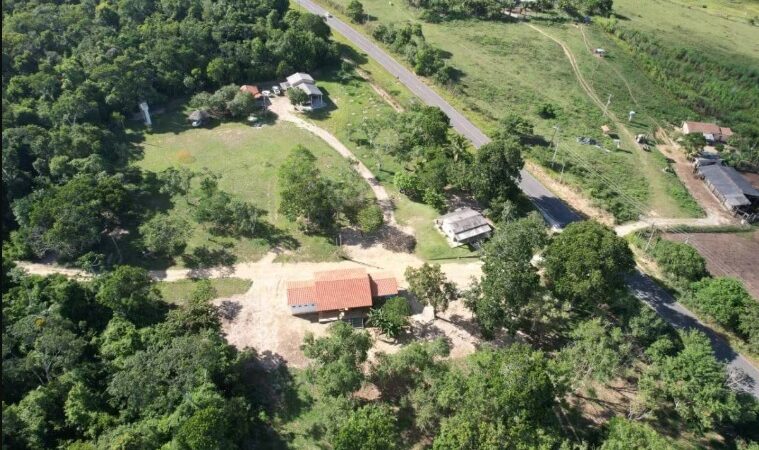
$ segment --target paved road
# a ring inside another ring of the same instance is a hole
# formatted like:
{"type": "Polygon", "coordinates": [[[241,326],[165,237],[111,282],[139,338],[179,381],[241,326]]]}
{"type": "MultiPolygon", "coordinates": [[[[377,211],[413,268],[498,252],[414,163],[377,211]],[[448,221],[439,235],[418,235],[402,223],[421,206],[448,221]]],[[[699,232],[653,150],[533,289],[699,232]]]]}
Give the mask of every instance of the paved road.
{"type": "Polygon", "coordinates": [[[759,399],[759,371],[745,358],[733,350],[728,343],[710,328],[699,321],[696,316],[673,298],[671,294],[655,283],[651,278],[636,270],[627,280],[632,293],[651,307],[665,320],[677,328],[696,329],[706,334],[710,340],[717,359],[727,364],[728,370],[739,375],[740,387],[745,391],[750,393],[759,399]]]}
{"type": "MultiPolygon", "coordinates": [[[[742,388],[759,398],[759,371],[742,356],[734,351],[729,345],[713,331],[698,321],[692,313],[675,301],[672,296],[644,274],[637,272],[628,281],[632,292],[651,307],[662,317],[675,327],[700,329],[710,337],[717,358],[727,364],[729,370],[744,374],[742,388]]],[[[326,20],[328,25],[351,41],[369,56],[374,59],[427,104],[439,107],[450,119],[453,128],[466,137],[478,148],[491,141],[486,135],[415,75],[360,33],[338,19],[331,17],[326,20]]],[[[577,214],[527,172],[523,170],[520,187],[541,211],[553,227],[562,228],[568,223],[582,219],[577,214]]],[[[309,0],[295,0],[310,12],[323,16],[328,11],[309,0]]]]}
{"type": "MultiPolygon", "coordinates": [[[[328,25],[347,38],[355,45],[375,60],[394,76],[423,101],[429,105],[439,107],[450,119],[452,127],[461,134],[468,138],[477,148],[491,141],[486,135],[419,78],[362,34],[347,24],[334,17],[329,17],[326,21],[328,25]]],[[[520,188],[533,202],[543,214],[553,228],[562,228],[570,222],[581,220],[580,216],[576,213],[525,170],[522,170],[520,188]]],[[[327,10],[309,0],[295,0],[303,7],[309,11],[323,17],[327,10]]]]}

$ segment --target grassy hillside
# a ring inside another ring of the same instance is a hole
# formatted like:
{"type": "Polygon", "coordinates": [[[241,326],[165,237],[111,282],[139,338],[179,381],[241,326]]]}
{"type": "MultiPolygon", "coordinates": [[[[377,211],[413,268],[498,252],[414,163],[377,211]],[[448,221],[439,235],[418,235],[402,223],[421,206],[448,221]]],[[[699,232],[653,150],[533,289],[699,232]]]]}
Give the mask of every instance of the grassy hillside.
{"type": "Polygon", "coordinates": [[[731,127],[744,136],[759,138],[759,16],[755,21],[751,15],[756,3],[732,2],[730,6],[705,4],[706,8],[667,1],[635,1],[623,0],[615,3],[619,19],[600,20],[602,27],[614,35],[634,56],[639,65],[662,86],[695,112],[691,118],[712,120],[731,127]],[[739,5],[745,6],[744,12],[747,17],[738,19],[721,11],[739,11],[739,5]]]}
{"type": "MultiPolygon", "coordinates": [[[[424,35],[430,44],[445,51],[450,65],[462,71],[461,80],[452,90],[439,89],[447,99],[487,132],[493,132],[500,118],[512,111],[536,122],[536,131],[549,138],[553,135],[553,127],[558,125],[559,161],[576,160],[576,166],[587,165],[591,170],[567,171],[564,180],[580,188],[600,206],[611,211],[622,221],[636,218],[641,213],[678,217],[698,215],[700,211],[676,177],[661,170],[667,165],[660,155],[641,152],[628,136],[622,136],[622,151],[617,151],[611,138],[603,136],[600,127],[608,122],[597,104],[593,102],[579,84],[565,54],[557,43],[525,24],[464,20],[422,25],[424,35]],[[539,119],[536,110],[543,103],[554,104],[560,112],[554,120],[539,119]],[[594,137],[608,151],[576,143],[577,136],[594,137]]],[[[539,27],[567,44],[577,58],[579,69],[604,101],[612,94],[611,110],[620,118],[626,118],[629,110],[638,112],[636,120],[628,126],[632,134],[651,131],[659,122],[676,122],[693,113],[681,106],[673,96],[656,86],[628,53],[617,46],[612,38],[599,30],[588,30],[585,40],[579,28],[569,25],[550,26],[538,23],[539,27]],[[595,58],[588,50],[588,45],[606,47],[611,55],[606,61],[595,58]]],[[[418,12],[402,3],[368,0],[363,3],[369,15],[378,19],[365,25],[364,31],[369,34],[380,23],[416,21],[418,12]]],[[[552,158],[552,151],[537,148],[535,158],[543,162],[552,158]]],[[[330,0],[326,5],[334,10],[336,5],[344,7],[349,0],[330,0]]]]}

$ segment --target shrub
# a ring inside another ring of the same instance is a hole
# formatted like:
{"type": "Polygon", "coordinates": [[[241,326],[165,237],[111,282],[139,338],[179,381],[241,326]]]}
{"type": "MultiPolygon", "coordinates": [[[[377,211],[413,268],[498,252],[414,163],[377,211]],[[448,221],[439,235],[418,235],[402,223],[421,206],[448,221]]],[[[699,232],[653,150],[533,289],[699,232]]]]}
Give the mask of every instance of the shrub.
{"type": "Polygon", "coordinates": [[[692,305],[712,318],[721,325],[733,331],[737,328],[739,320],[752,300],[741,281],[731,278],[707,278],[693,284],[690,291],[686,295],[686,303],[692,305]]]}
{"type": "Polygon", "coordinates": [[[380,229],[384,221],[383,213],[380,207],[375,204],[371,204],[359,210],[357,218],[358,225],[361,231],[365,233],[374,233],[380,229]]]}
{"type": "Polygon", "coordinates": [[[708,275],[704,258],[692,247],[688,244],[670,241],[663,239],[658,239],[651,253],[656,262],[666,274],[676,280],[690,282],[699,280],[708,275]]]}
{"type": "Polygon", "coordinates": [[[546,119],[551,119],[556,117],[558,109],[554,104],[550,103],[543,103],[537,108],[537,113],[541,118],[546,119]]]}

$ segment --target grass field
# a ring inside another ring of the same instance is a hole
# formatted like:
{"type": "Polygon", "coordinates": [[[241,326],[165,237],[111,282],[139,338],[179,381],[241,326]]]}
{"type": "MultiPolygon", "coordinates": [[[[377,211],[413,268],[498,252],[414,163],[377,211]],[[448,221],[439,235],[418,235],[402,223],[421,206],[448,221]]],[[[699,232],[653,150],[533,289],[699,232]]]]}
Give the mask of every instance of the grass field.
{"type": "MultiPolygon", "coordinates": [[[[593,103],[579,85],[565,55],[559,45],[524,24],[503,23],[467,20],[421,25],[428,42],[450,54],[449,63],[464,73],[460,82],[453,90],[438,89],[447,99],[487,132],[492,132],[503,115],[512,112],[535,120],[537,133],[551,137],[555,124],[561,128],[557,138],[561,151],[580,158],[606,178],[589,182],[587,173],[565,178],[604,206],[604,197],[593,187],[599,183],[608,185],[607,179],[613,180],[614,188],[643,205],[644,213],[670,217],[684,217],[700,215],[700,211],[676,177],[664,173],[661,156],[642,152],[626,136],[622,136],[622,151],[609,153],[575,143],[577,135],[597,138],[607,150],[615,148],[612,140],[602,135],[600,126],[607,123],[598,106],[593,103]],[[555,120],[542,120],[536,114],[536,107],[543,103],[551,103],[559,107],[560,113],[555,120]]],[[[631,133],[648,131],[657,123],[688,114],[672,98],[652,84],[629,56],[602,32],[590,29],[587,37],[588,45],[603,46],[611,53],[609,60],[600,60],[589,53],[579,28],[569,25],[550,26],[539,22],[541,28],[567,44],[576,56],[581,71],[605,101],[612,94],[611,110],[620,118],[626,118],[629,110],[639,113],[629,126],[631,133]]],[[[369,34],[377,23],[399,22],[416,19],[417,12],[402,3],[369,0],[363,3],[368,13],[379,19],[366,25],[363,30],[369,34]]],[[[328,0],[344,7],[348,0],[328,0]]]]}
{"type": "Polygon", "coordinates": [[[688,46],[700,49],[716,55],[721,55],[727,61],[734,57],[748,58],[745,62],[753,63],[754,67],[759,68],[759,2],[752,0],[614,0],[614,9],[617,14],[629,20],[622,20],[621,25],[652,33],[658,38],[680,46],[688,46]],[[751,18],[755,18],[755,25],[748,24],[751,18]]]}
{"type": "MultiPolygon", "coordinates": [[[[156,286],[161,293],[164,300],[170,303],[177,304],[182,304],[188,299],[195,288],[196,281],[192,280],[181,280],[169,282],[161,281],[156,283],[156,286]]],[[[216,278],[208,279],[217,293],[217,298],[229,297],[247,292],[251,285],[252,281],[232,277],[227,278],[216,278]]]]}
{"type": "MultiPolygon", "coordinates": [[[[146,136],[143,146],[145,155],[139,164],[142,168],[156,172],[171,167],[184,167],[199,172],[207,170],[220,175],[219,187],[242,200],[248,201],[267,211],[266,220],[297,243],[294,249],[282,257],[291,260],[336,260],[341,251],[328,237],[304,235],[297,226],[278,214],[279,198],[276,173],[279,167],[295,145],[302,145],[310,149],[318,159],[321,171],[330,178],[346,178],[368,192],[368,186],[349,168],[349,163],[317,137],[286,122],[256,128],[240,123],[225,123],[210,128],[188,129],[179,110],[155,117],[154,131],[146,136]]],[[[213,236],[199,224],[194,230],[187,249],[188,253],[201,246],[226,249],[240,261],[260,259],[271,247],[271,242],[261,238],[241,239],[213,236]]],[[[175,198],[169,213],[190,219],[190,206],[186,198],[175,198]]],[[[176,263],[183,265],[181,257],[176,263]]]]}

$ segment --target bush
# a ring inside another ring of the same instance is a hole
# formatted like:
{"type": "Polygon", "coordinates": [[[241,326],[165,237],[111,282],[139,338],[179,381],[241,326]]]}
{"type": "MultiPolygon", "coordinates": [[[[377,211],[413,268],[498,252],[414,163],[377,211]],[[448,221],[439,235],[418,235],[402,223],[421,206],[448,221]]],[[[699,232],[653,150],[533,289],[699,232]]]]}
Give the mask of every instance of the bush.
{"type": "Polygon", "coordinates": [[[740,319],[750,304],[754,301],[746,290],[741,281],[731,278],[720,278],[704,279],[693,284],[690,291],[685,296],[686,303],[705,313],[721,325],[731,330],[736,330],[740,319]]]}
{"type": "Polygon", "coordinates": [[[379,230],[383,224],[384,220],[383,212],[379,206],[375,204],[371,204],[359,210],[357,219],[358,225],[361,231],[365,233],[373,233],[379,230]]]}
{"type": "Polygon", "coordinates": [[[541,118],[546,119],[552,119],[556,117],[558,109],[554,104],[548,103],[543,103],[537,108],[537,113],[541,118]]]}
{"type": "Polygon", "coordinates": [[[669,276],[678,281],[686,281],[688,282],[697,281],[708,275],[704,258],[695,249],[689,245],[684,243],[675,242],[657,238],[657,242],[650,252],[652,256],[663,271],[669,276]]]}
{"type": "Polygon", "coordinates": [[[392,338],[398,337],[402,331],[408,324],[408,317],[411,313],[411,310],[406,299],[402,297],[394,297],[387,300],[380,308],[372,309],[369,314],[369,324],[380,329],[382,333],[392,338]]]}
{"type": "Polygon", "coordinates": [[[362,3],[357,0],[351,0],[347,7],[346,11],[346,15],[350,18],[352,22],[361,24],[365,22],[367,17],[362,3]]]}
{"type": "Polygon", "coordinates": [[[443,194],[436,190],[428,188],[424,192],[423,199],[424,203],[430,206],[439,212],[442,212],[446,210],[447,204],[445,196],[443,194]]]}

